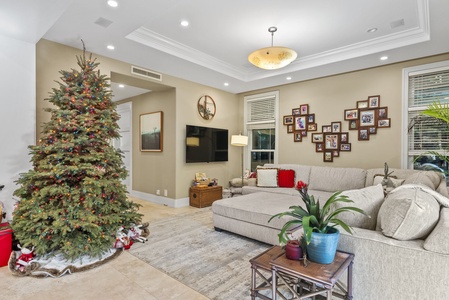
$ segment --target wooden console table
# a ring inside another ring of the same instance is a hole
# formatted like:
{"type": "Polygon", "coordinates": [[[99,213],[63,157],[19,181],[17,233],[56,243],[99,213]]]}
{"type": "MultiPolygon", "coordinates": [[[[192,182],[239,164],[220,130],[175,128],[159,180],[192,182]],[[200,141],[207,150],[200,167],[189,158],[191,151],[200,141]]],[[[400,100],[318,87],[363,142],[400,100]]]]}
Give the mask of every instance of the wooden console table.
{"type": "Polygon", "coordinates": [[[190,205],[195,207],[202,208],[207,206],[211,206],[214,201],[217,200],[222,199],[222,186],[208,186],[204,187],[190,187],[189,200],[190,205]]]}

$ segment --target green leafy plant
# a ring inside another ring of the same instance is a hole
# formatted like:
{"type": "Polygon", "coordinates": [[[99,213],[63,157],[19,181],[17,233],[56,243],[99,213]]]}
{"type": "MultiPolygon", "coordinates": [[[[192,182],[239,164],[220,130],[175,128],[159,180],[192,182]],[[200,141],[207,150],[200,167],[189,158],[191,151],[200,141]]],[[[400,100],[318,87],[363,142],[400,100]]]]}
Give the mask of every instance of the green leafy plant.
{"type": "Polygon", "coordinates": [[[312,236],[312,232],[328,233],[329,229],[339,225],[346,231],[352,235],[352,228],[343,221],[336,217],[341,213],[351,211],[364,214],[368,216],[362,209],[355,207],[348,206],[337,208],[334,207],[337,202],[344,202],[349,203],[354,202],[345,195],[341,195],[341,191],[334,193],[321,207],[320,200],[316,201],[313,195],[308,195],[307,184],[301,181],[298,181],[297,188],[300,194],[301,198],[305,205],[305,209],[300,205],[290,206],[288,211],[276,214],[271,217],[268,222],[275,218],[280,218],[284,216],[289,216],[294,218],[287,221],[282,228],[278,236],[280,244],[284,244],[289,240],[288,233],[290,229],[300,225],[303,227],[306,243],[309,244],[312,236]]]}

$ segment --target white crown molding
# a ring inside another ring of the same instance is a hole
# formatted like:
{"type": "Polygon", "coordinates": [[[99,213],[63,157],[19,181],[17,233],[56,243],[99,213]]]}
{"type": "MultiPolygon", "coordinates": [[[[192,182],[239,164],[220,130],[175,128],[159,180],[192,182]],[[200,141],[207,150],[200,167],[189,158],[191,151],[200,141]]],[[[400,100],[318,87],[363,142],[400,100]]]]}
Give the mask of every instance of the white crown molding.
{"type": "Polygon", "coordinates": [[[126,38],[185,60],[218,72],[245,82],[257,80],[292,72],[299,71],[342,61],[353,58],[365,56],[428,41],[430,40],[429,7],[429,0],[416,0],[417,4],[418,24],[415,28],[372,39],[323,52],[307,56],[301,57],[285,68],[269,72],[256,68],[248,68],[244,66],[236,66],[227,63],[203,52],[163,36],[144,27],[141,27],[126,36],[126,38]]]}

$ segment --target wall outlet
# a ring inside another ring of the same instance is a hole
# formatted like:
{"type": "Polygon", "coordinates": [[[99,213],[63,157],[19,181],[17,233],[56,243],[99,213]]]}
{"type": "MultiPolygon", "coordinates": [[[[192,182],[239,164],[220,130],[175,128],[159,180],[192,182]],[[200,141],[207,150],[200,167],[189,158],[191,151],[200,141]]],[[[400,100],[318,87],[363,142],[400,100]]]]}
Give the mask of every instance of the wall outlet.
{"type": "Polygon", "coordinates": [[[164,189],[164,196],[167,197],[168,195],[168,190],[166,189],[164,189]]]}
{"type": "Polygon", "coordinates": [[[160,195],[160,190],[158,190],[160,189],[156,190],[156,195],[160,195]]]}

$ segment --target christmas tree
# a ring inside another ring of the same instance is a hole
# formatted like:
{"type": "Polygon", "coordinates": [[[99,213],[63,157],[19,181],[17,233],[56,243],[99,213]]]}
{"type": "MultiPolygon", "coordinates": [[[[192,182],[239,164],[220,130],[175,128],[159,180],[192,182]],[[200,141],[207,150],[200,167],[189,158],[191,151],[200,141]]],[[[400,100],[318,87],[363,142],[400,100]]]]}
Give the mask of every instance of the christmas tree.
{"type": "Polygon", "coordinates": [[[99,256],[112,247],[116,232],[122,226],[127,227],[132,223],[139,224],[142,215],[137,212],[139,205],[128,200],[126,194],[126,186],[120,181],[128,176],[123,164],[121,151],[112,147],[110,141],[119,137],[117,121],[119,117],[115,110],[115,105],[111,100],[111,93],[106,76],[95,70],[99,65],[91,55],[87,60],[84,51],[82,56],[76,56],[80,70],[60,71],[62,75],[58,90],[54,87],[48,99],[56,107],[45,109],[52,114],[50,121],[44,125],[41,138],[37,146],[29,146],[32,157],[33,168],[21,175],[17,182],[21,186],[13,193],[21,199],[13,215],[12,227],[15,235],[22,247],[33,248],[37,255],[61,252],[67,259],[75,259],[84,255],[99,256]]]}

